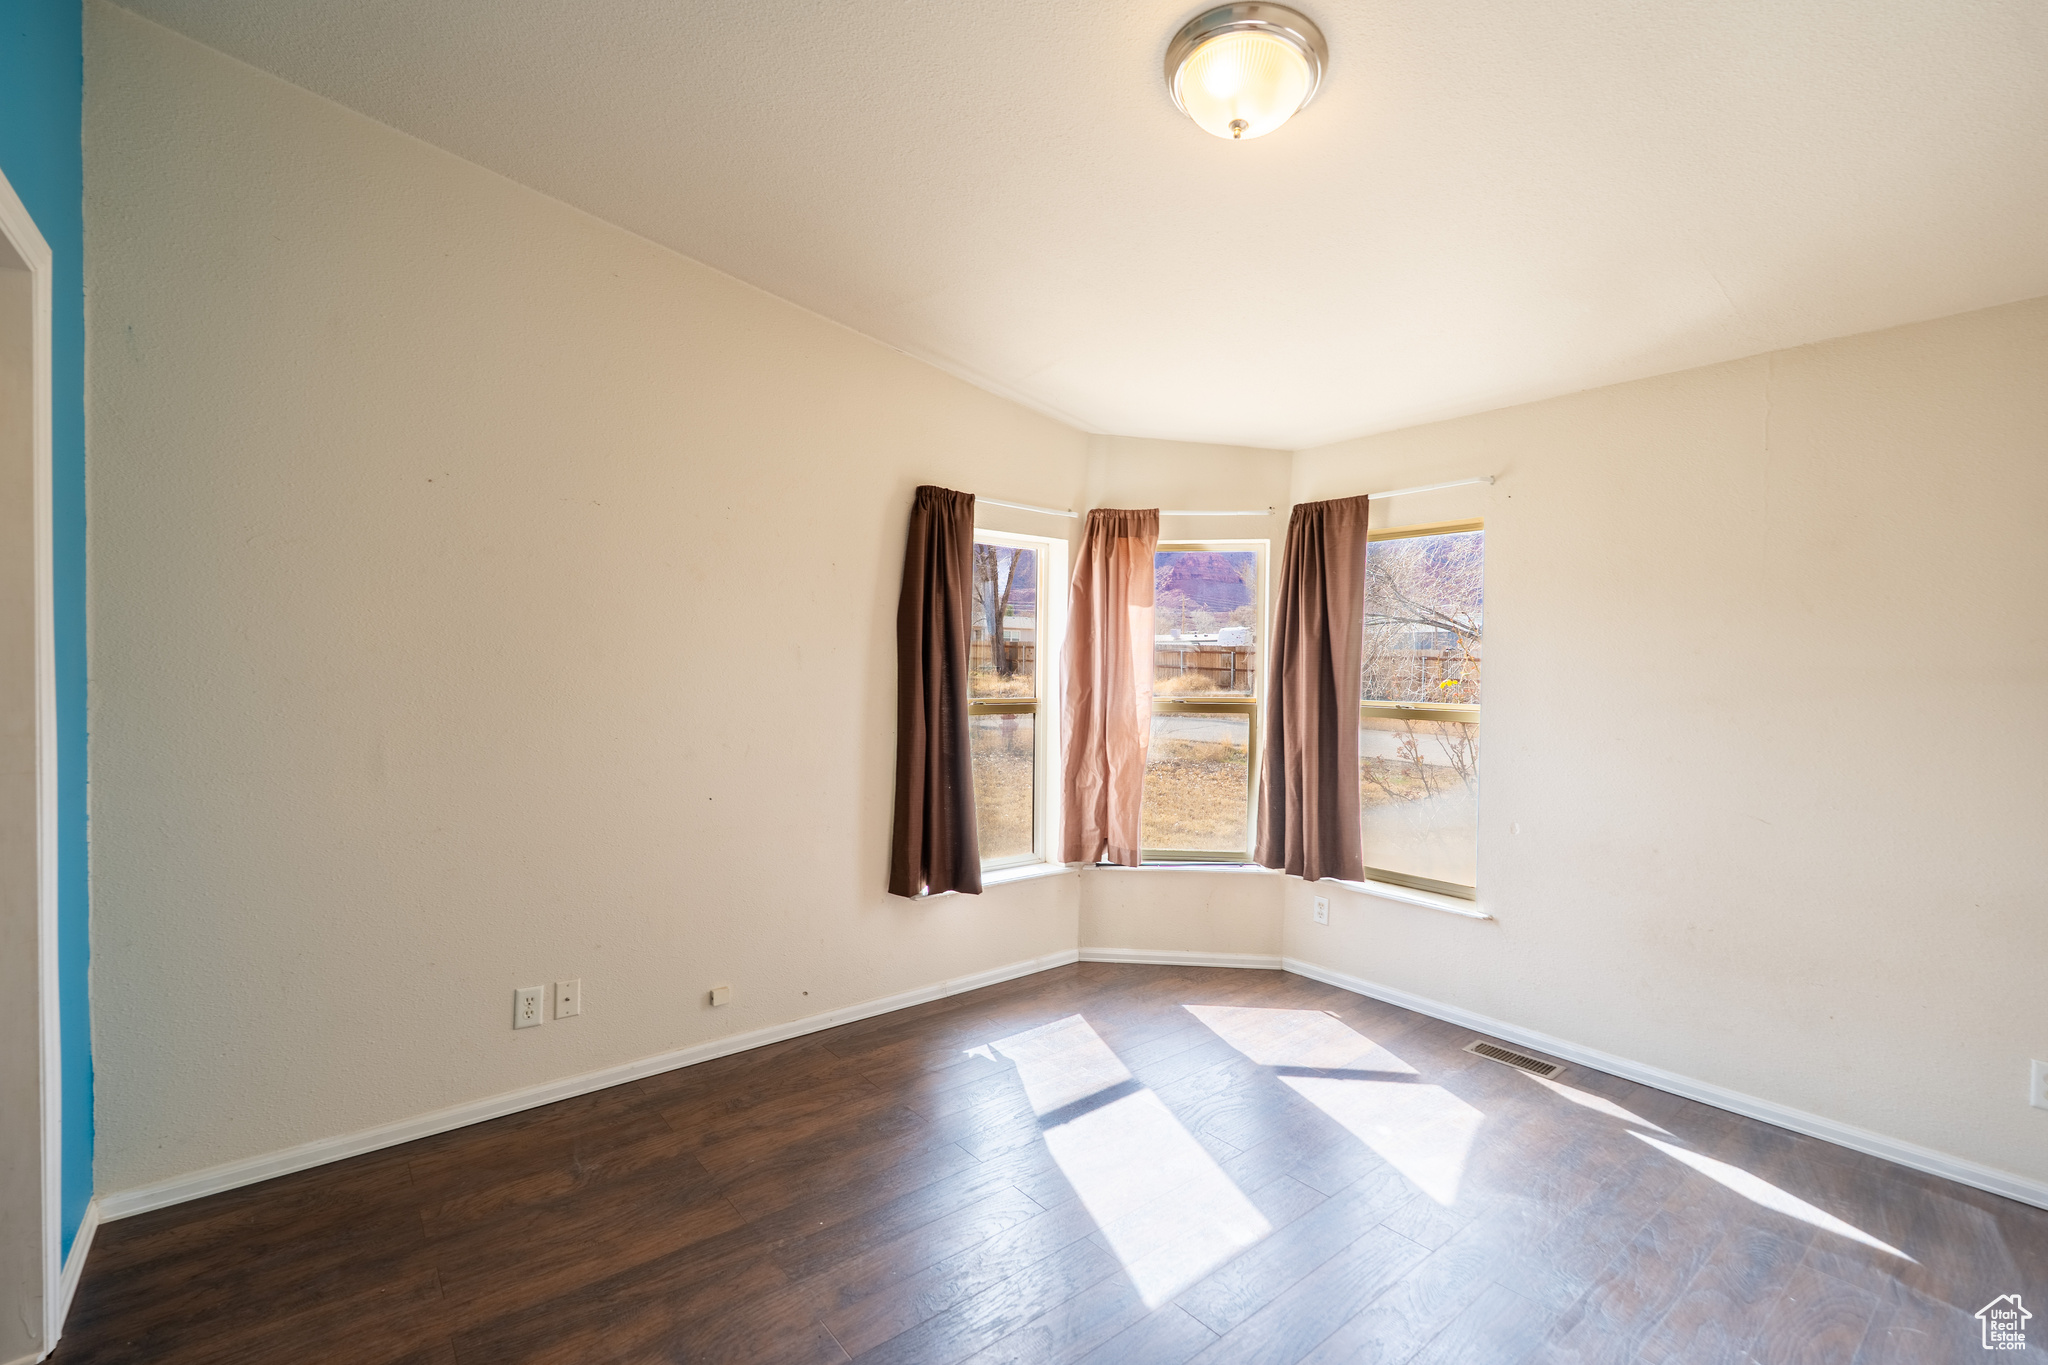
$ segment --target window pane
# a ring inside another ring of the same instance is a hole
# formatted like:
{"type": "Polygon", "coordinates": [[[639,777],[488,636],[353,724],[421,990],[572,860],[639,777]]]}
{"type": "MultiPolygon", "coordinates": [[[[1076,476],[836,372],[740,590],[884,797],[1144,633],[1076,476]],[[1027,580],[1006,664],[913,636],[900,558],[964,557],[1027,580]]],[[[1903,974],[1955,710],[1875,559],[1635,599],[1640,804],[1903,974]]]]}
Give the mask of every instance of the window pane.
{"type": "Polygon", "coordinates": [[[969,716],[971,757],[973,769],[978,837],[983,863],[1032,855],[1034,849],[1035,718],[1031,714],[1013,715],[974,714],[969,716]]]}
{"type": "Polygon", "coordinates": [[[1483,608],[1483,530],[1371,542],[1368,549],[1361,698],[1378,701],[1479,703],[1483,608]]]}
{"type": "Polygon", "coordinates": [[[1361,820],[1365,866],[1476,888],[1478,725],[1366,718],[1361,724],[1361,820]]]}
{"type": "Polygon", "coordinates": [[[1036,695],[1037,576],[1038,551],[976,542],[974,549],[974,580],[975,602],[970,643],[970,697],[1027,698],[1036,695]]]}
{"type": "Polygon", "coordinates": [[[1155,695],[1168,698],[1213,695],[1251,696],[1256,674],[1256,608],[1258,588],[1258,554],[1254,551],[1167,551],[1155,554],[1155,695]]]}
{"type": "Polygon", "coordinates": [[[1141,813],[1143,848],[1163,850],[1245,852],[1247,847],[1251,718],[1243,714],[1154,714],[1141,813]]]}

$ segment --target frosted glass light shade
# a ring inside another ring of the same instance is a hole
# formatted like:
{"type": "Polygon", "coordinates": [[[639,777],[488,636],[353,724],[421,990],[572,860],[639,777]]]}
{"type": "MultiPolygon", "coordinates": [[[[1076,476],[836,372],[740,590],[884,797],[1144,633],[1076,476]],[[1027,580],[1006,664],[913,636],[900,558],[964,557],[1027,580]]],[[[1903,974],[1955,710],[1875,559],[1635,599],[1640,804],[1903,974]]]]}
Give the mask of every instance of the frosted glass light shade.
{"type": "Polygon", "coordinates": [[[1267,3],[1237,3],[1217,7],[1192,19],[1175,37],[1167,51],[1166,76],[1174,102],[1206,131],[1227,140],[1258,138],[1282,125],[1313,98],[1321,79],[1327,52],[1319,29],[1296,11],[1267,3]]]}
{"type": "Polygon", "coordinates": [[[1239,140],[1259,137],[1279,127],[1299,109],[1311,85],[1308,62],[1296,48],[1273,35],[1257,31],[1222,35],[1200,46],[1180,69],[1180,104],[1201,128],[1217,136],[1239,140]]]}

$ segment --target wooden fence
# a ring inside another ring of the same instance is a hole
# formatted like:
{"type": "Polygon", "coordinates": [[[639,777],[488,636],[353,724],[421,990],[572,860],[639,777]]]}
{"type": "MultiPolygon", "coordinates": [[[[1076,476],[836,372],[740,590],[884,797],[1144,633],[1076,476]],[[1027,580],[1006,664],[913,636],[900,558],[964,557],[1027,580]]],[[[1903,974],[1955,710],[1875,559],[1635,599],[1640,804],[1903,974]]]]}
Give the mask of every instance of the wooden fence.
{"type": "Polygon", "coordinates": [[[1155,646],[1154,654],[1155,684],[1177,677],[1196,675],[1205,676],[1218,690],[1237,691],[1245,689],[1255,674],[1257,650],[1255,646],[1226,647],[1162,645],[1155,646]]]}
{"type": "MultiPolygon", "coordinates": [[[[1003,646],[1013,673],[1023,673],[1028,678],[1035,668],[1035,643],[1022,641],[1004,641],[1003,646]]],[[[996,668],[992,642],[986,639],[975,639],[970,644],[969,671],[988,671],[996,668]]]]}
{"type": "MultiPolygon", "coordinates": [[[[1258,652],[1255,646],[1230,647],[1161,645],[1154,647],[1155,683],[1190,675],[1206,677],[1220,692],[1245,690],[1255,673],[1258,652]]],[[[1035,667],[1035,642],[1005,641],[1002,646],[1013,672],[1029,676],[1035,667]]],[[[995,671],[996,665],[992,643],[984,639],[970,642],[969,663],[971,671],[995,671]]]]}

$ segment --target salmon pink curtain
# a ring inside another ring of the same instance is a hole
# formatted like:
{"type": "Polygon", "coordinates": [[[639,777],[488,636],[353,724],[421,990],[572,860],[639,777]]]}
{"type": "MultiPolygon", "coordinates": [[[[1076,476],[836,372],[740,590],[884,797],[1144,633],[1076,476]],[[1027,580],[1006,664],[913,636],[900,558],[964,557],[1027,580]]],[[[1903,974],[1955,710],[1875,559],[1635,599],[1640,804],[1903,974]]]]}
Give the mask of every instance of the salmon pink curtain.
{"type": "Polygon", "coordinates": [[[1360,825],[1359,728],[1368,499],[1364,496],[1294,506],[1287,533],[1271,648],[1270,690],[1261,780],[1256,862],[1312,881],[1324,878],[1364,879],[1360,825]]]}
{"type": "Polygon", "coordinates": [[[918,487],[911,515],[898,614],[898,711],[895,803],[888,891],[906,898],[955,890],[977,895],[982,889],[968,728],[968,648],[972,601],[974,496],[934,486],[918,487]]]}
{"type": "Polygon", "coordinates": [[[1154,639],[1154,554],[1158,540],[1158,510],[1093,509],[1088,515],[1073,577],[1065,665],[1062,859],[1067,862],[1107,862],[1133,866],[1140,862],[1140,812],[1151,721],[1154,639]]]}

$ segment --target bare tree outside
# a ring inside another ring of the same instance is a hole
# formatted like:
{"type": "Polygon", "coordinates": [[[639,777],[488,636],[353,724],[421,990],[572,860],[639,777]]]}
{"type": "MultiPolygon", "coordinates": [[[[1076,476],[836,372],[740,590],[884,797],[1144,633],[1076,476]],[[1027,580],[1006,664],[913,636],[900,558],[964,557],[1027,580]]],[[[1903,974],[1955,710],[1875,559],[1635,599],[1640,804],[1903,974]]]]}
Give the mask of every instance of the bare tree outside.
{"type": "Polygon", "coordinates": [[[1030,700],[1038,695],[1038,615],[1036,607],[1039,551],[977,541],[973,547],[972,588],[974,599],[969,647],[970,743],[978,831],[984,866],[1028,859],[1034,851],[1037,716],[1030,700]]]}
{"type": "MultiPolygon", "coordinates": [[[[1484,532],[1473,531],[1372,542],[1368,551],[1361,702],[1478,705],[1481,699],[1484,532]]],[[[1475,884],[1478,775],[1478,726],[1475,720],[1368,717],[1361,721],[1361,815],[1368,865],[1465,885],[1475,884]]]]}
{"type": "MultiPolygon", "coordinates": [[[[974,577],[976,597],[982,611],[984,637],[992,641],[1002,641],[1010,597],[1015,581],[1015,566],[1018,556],[1026,552],[1000,546],[977,543],[974,547],[974,577]]],[[[1005,651],[997,651],[994,670],[1004,677],[1012,676],[1015,671],[1014,663],[1005,651]]]]}
{"type": "Polygon", "coordinates": [[[977,542],[973,551],[973,585],[976,607],[970,662],[970,695],[977,697],[1027,697],[1033,695],[1036,651],[1036,551],[977,542]],[[1012,623],[1021,619],[1023,625],[1013,628],[1012,623]]]}
{"type": "Polygon", "coordinates": [[[1171,587],[1155,591],[1155,628],[1160,635],[1175,636],[1195,633],[1200,630],[1200,621],[1207,614],[1185,593],[1171,587]]]}
{"type": "Polygon", "coordinates": [[[1361,698],[1368,701],[1479,703],[1483,625],[1483,530],[1373,542],[1368,552],[1361,698]]]}

